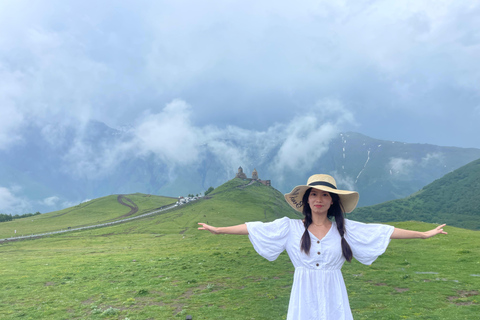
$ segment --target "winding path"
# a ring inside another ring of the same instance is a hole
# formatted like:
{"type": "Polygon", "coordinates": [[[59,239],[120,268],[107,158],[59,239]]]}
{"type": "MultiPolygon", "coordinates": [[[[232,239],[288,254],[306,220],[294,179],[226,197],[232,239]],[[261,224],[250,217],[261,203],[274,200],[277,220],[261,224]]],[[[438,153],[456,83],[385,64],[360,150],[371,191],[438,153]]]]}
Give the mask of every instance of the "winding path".
{"type": "Polygon", "coordinates": [[[126,214],[120,217],[121,218],[130,216],[136,214],[138,211],[138,207],[132,200],[128,198],[124,195],[118,195],[117,200],[119,203],[130,208],[132,210],[126,214]],[[127,201],[132,204],[130,204],[126,203],[125,201],[127,201]]]}

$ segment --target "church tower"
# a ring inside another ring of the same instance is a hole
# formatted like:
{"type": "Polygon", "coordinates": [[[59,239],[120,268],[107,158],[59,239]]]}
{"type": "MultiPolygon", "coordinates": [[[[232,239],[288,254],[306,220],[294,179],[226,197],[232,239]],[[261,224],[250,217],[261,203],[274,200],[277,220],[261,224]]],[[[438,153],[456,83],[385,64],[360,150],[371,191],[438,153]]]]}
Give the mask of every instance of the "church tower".
{"type": "Polygon", "coordinates": [[[258,173],[256,169],[254,169],[252,173],[252,178],[253,180],[257,180],[259,179],[258,177],[258,173]]]}
{"type": "Polygon", "coordinates": [[[243,168],[240,166],[238,169],[238,171],[236,175],[236,178],[245,179],[247,178],[246,174],[243,172],[243,168]]]}

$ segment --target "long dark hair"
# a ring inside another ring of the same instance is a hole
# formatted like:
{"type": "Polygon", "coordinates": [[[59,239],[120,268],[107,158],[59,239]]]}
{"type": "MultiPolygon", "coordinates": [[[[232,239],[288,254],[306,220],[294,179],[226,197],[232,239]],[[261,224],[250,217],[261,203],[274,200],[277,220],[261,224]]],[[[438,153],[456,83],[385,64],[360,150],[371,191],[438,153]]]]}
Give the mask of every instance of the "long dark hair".
{"type": "MultiPolygon", "coordinates": [[[[334,193],[330,193],[333,203],[330,207],[328,211],[327,216],[330,220],[334,217],[337,227],[337,229],[341,237],[341,241],[342,251],[343,255],[348,262],[351,262],[353,256],[351,248],[347,242],[344,237],[345,233],[345,224],[344,211],[340,199],[338,195],[334,193]]],[[[311,245],[311,241],[310,236],[308,231],[308,227],[312,224],[312,214],[310,206],[308,204],[308,199],[311,192],[312,188],[309,188],[305,193],[302,200],[303,206],[303,213],[305,217],[303,221],[305,227],[305,231],[301,239],[301,251],[304,251],[308,256],[310,249],[311,245]]]]}

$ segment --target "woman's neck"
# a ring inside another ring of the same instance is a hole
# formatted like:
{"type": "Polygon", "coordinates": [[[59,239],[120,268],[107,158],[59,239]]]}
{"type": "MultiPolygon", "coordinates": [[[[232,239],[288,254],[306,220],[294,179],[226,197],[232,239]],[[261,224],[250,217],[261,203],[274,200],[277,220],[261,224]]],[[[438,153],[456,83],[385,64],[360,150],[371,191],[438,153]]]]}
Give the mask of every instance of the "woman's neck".
{"type": "Polygon", "coordinates": [[[328,218],[327,215],[320,215],[322,216],[316,215],[312,215],[312,224],[316,226],[328,226],[332,223],[331,222],[328,218]]]}

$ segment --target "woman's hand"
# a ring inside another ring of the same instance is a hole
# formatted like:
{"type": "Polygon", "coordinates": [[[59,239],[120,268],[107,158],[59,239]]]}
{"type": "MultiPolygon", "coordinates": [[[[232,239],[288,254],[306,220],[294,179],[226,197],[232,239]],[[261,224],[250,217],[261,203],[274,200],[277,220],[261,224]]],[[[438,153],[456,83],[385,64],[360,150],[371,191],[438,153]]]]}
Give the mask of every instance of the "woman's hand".
{"type": "Polygon", "coordinates": [[[206,230],[213,234],[218,234],[218,232],[217,228],[214,227],[204,223],[197,223],[203,227],[199,227],[198,230],[206,230]]]}
{"type": "Polygon", "coordinates": [[[224,234],[243,235],[248,235],[248,230],[246,224],[236,225],[237,226],[221,227],[214,227],[204,223],[197,223],[202,226],[197,229],[200,230],[206,230],[213,234],[224,234]]]}
{"type": "Polygon", "coordinates": [[[443,230],[443,227],[447,224],[443,224],[429,231],[424,232],[425,236],[424,239],[432,237],[438,234],[449,234],[443,230]]]}
{"type": "Polygon", "coordinates": [[[395,228],[390,238],[393,239],[413,239],[417,238],[426,239],[434,236],[438,234],[446,234],[448,233],[443,230],[443,227],[447,224],[442,224],[434,229],[424,232],[414,231],[397,228],[395,228]]]}

